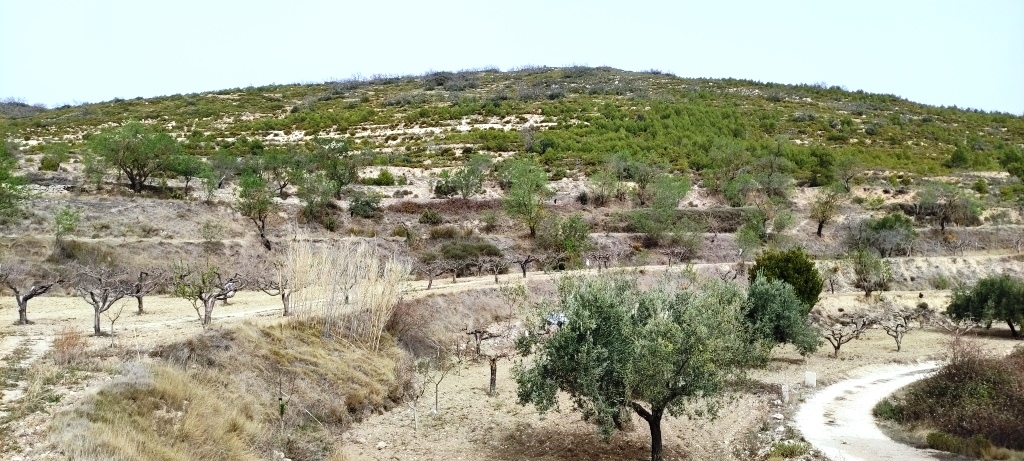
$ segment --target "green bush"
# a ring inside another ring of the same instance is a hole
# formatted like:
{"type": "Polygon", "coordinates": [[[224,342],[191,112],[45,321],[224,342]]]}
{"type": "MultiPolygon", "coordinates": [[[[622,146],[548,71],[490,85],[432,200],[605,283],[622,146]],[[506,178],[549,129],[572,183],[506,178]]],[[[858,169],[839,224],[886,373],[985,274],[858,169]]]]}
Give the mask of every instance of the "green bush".
{"type": "Polygon", "coordinates": [[[987,450],[991,444],[1015,450],[1024,449],[1024,406],[1020,405],[1024,397],[1024,347],[1019,347],[1005,357],[998,358],[989,356],[962,340],[951,343],[950,362],[934,375],[911,385],[904,392],[900,400],[891,402],[895,408],[889,412],[899,423],[916,425],[937,429],[937,433],[929,435],[927,443],[935,448],[958,453],[976,455],[982,450],[987,450]]]}
{"type": "Polygon", "coordinates": [[[800,457],[808,453],[810,449],[808,444],[803,442],[789,441],[782,441],[774,443],[769,453],[769,458],[780,458],[784,459],[800,457]]]}
{"type": "Polygon", "coordinates": [[[469,261],[482,256],[489,256],[498,257],[502,256],[501,250],[494,245],[479,238],[460,240],[444,244],[440,249],[441,255],[446,259],[458,261],[469,261]]]}
{"type": "Polygon", "coordinates": [[[959,437],[940,431],[928,433],[926,438],[926,442],[929,448],[952,453],[979,458],[983,457],[986,452],[992,448],[992,443],[983,436],[978,435],[968,438],[959,437]]]}
{"type": "Polygon", "coordinates": [[[377,218],[380,214],[380,196],[372,193],[360,193],[353,194],[349,207],[349,211],[351,216],[366,218],[377,218]]]}
{"type": "Polygon", "coordinates": [[[363,184],[377,186],[392,186],[396,185],[396,179],[389,170],[385,168],[386,169],[382,169],[376,177],[365,178],[361,181],[363,184]]]}
{"type": "Polygon", "coordinates": [[[794,248],[786,251],[767,251],[758,256],[749,271],[749,279],[752,284],[758,276],[762,275],[769,280],[779,279],[791,285],[799,298],[805,304],[805,316],[817,302],[823,286],[823,281],[811,257],[800,248],[794,248]]]}
{"type": "Polygon", "coordinates": [[[423,211],[418,220],[419,224],[434,225],[438,225],[443,223],[443,218],[440,213],[432,209],[428,209],[423,211]]]}
{"type": "Polygon", "coordinates": [[[985,195],[989,193],[989,187],[987,182],[983,179],[978,179],[972,186],[972,190],[980,194],[985,195]]]}
{"type": "Polygon", "coordinates": [[[39,171],[58,171],[61,161],[61,160],[51,155],[47,154],[42,157],[40,162],[39,171]]]}
{"type": "Polygon", "coordinates": [[[900,406],[894,403],[890,399],[886,398],[879,402],[873,409],[873,415],[880,419],[896,421],[901,421],[903,418],[902,410],[900,406]]]}

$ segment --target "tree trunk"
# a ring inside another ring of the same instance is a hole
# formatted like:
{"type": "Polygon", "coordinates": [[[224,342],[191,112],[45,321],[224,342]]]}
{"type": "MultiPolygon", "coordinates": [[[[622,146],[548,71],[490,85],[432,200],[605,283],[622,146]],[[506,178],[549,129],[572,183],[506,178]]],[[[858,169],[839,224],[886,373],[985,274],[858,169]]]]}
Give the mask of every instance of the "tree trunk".
{"type": "Polygon", "coordinates": [[[648,422],[651,434],[651,461],[662,461],[663,452],[661,428],[661,421],[664,410],[663,408],[654,408],[649,412],[641,405],[635,402],[630,402],[630,405],[638,415],[648,422]]]}
{"type": "Polygon", "coordinates": [[[648,422],[650,427],[651,439],[651,461],[661,461],[663,453],[661,426],[661,419],[662,415],[661,411],[655,411],[648,422]]]}
{"type": "Polygon", "coordinates": [[[101,310],[97,307],[94,306],[94,335],[97,336],[101,335],[101,327],[100,318],[101,310]]]}
{"type": "Polygon", "coordinates": [[[823,231],[824,221],[819,221],[818,223],[816,235],[820,238],[823,236],[823,231]]]}
{"type": "Polygon", "coordinates": [[[525,263],[520,264],[523,276],[523,278],[526,278],[527,276],[527,266],[528,262],[523,262],[525,263]]]}
{"type": "Polygon", "coordinates": [[[1011,336],[1014,337],[1018,337],[1021,335],[1020,334],[1016,329],[1012,320],[1008,319],[1007,322],[1011,332],[1011,336]]]}
{"type": "Polygon", "coordinates": [[[18,325],[25,325],[29,323],[27,316],[27,304],[28,300],[21,298],[19,295],[16,299],[18,306],[18,312],[19,316],[18,325]]]}
{"type": "Polygon", "coordinates": [[[282,290],[281,297],[282,302],[283,306],[283,316],[290,316],[290,299],[291,293],[284,290],[282,290]]]}
{"type": "Polygon", "coordinates": [[[134,296],[137,300],[137,315],[141,315],[144,314],[143,303],[143,296],[141,295],[134,295],[134,296]]]}
{"type": "Polygon", "coordinates": [[[490,372],[490,378],[488,396],[494,396],[496,388],[496,384],[497,364],[498,358],[494,357],[495,358],[489,358],[490,372]]]}
{"type": "Polygon", "coordinates": [[[202,325],[206,326],[210,324],[212,320],[212,312],[214,308],[216,301],[216,297],[211,297],[207,300],[204,300],[204,316],[203,320],[202,325]]]}

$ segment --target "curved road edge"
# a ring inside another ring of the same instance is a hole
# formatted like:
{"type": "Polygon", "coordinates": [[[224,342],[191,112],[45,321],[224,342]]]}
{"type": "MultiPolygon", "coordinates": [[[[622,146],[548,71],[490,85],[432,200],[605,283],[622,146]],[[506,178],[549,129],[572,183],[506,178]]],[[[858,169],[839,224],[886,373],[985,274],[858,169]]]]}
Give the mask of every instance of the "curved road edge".
{"type": "Polygon", "coordinates": [[[885,459],[897,459],[903,461],[948,459],[948,453],[927,449],[920,449],[894,441],[882,433],[876,424],[872,410],[877,403],[899,389],[914,382],[932,375],[941,367],[941,362],[931,361],[910,365],[895,365],[873,368],[867,375],[842,381],[822,389],[814,394],[802,404],[795,417],[796,428],[803,434],[805,440],[834,461],[869,461],[885,459]]]}

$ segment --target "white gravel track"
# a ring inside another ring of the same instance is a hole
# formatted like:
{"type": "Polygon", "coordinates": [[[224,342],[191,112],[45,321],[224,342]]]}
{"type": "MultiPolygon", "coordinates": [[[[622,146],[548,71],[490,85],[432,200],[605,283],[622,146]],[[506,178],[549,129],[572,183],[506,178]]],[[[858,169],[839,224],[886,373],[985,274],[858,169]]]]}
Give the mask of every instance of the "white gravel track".
{"type": "Polygon", "coordinates": [[[810,397],[801,407],[795,417],[796,426],[806,440],[834,461],[853,461],[898,460],[902,461],[947,459],[950,454],[928,449],[920,449],[890,440],[876,425],[872,410],[877,403],[900,388],[931,375],[939,369],[940,362],[925,362],[911,365],[890,365],[862,370],[859,377],[842,381],[822,389],[810,397]]]}

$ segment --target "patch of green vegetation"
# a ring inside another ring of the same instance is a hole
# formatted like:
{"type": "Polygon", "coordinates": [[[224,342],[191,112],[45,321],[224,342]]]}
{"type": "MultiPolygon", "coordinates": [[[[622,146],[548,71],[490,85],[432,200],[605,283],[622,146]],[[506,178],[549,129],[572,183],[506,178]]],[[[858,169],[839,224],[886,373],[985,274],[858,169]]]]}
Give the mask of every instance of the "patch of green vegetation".
{"type": "MultiPolygon", "coordinates": [[[[345,138],[356,148],[388,148],[391,165],[457,164],[452,149],[498,152],[532,152],[549,172],[596,167],[612,152],[657,159],[675,169],[707,169],[709,156],[724,143],[732,143],[755,159],[778,152],[796,166],[795,177],[815,183],[827,157],[853,157],[864,167],[932,174],[956,169],[1024,171],[1024,155],[1018,146],[1024,142],[1024,118],[1010,114],[921,105],[891,95],[873,94],[820,85],[786,85],[731,79],[686,79],[663,73],[580,67],[554,68],[538,67],[505,72],[490,69],[308,84],[236,88],[204,93],[111,101],[0,115],[0,132],[11,138],[49,141],[67,135],[89,134],[106,124],[142,120],[167,127],[195,153],[228,150],[240,156],[259,151],[259,143],[296,143],[283,137],[301,133],[306,139],[319,135],[345,138]],[[410,128],[450,127],[461,123],[480,124],[466,131],[447,130],[443,136],[410,128]],[[519,131],[523,126],[533,126],[533,133],[519,131]],[[779,138],[796,142],[776,143],[779,138]]],[[[59,159],[50,154],[44,167],[53,168],[59,159]]]]}

